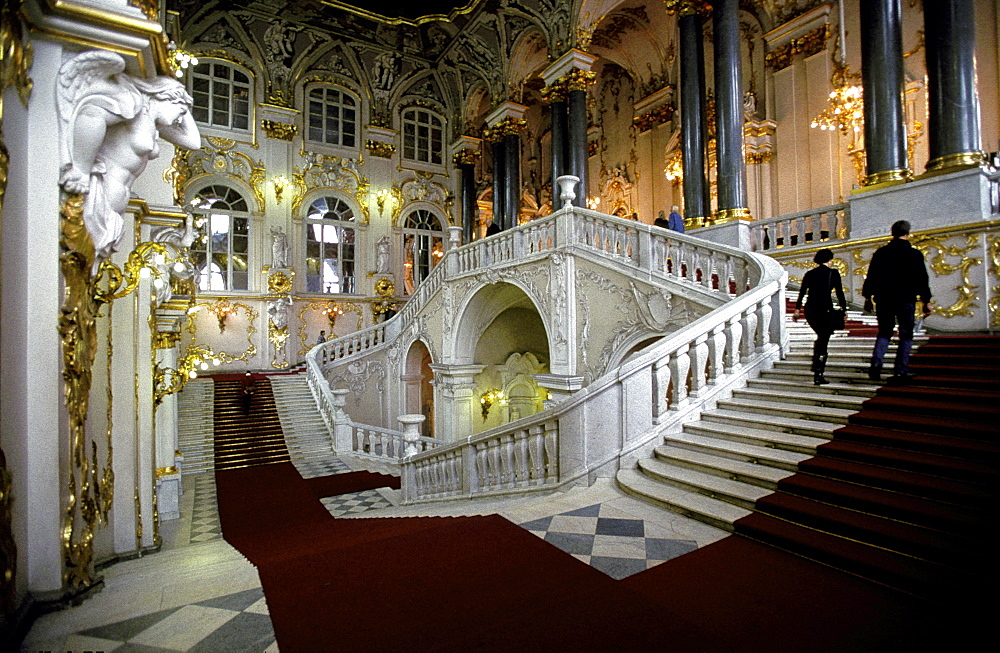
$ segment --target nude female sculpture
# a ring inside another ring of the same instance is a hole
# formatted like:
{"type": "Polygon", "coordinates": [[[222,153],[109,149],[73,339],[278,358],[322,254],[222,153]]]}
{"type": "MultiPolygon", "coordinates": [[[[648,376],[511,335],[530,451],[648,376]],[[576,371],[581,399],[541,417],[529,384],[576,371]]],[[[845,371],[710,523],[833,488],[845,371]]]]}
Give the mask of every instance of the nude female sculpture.
{"type": "Polygon", "coordinates": [[[124,214],[131,196],[131,187],[149,161],[160,154],[158,137],[184,148],[195,149],[200,148],[200,134],[191,112],[192,99],[179,81],[169,77],[142,79],[125,74],[125,60],[119,55],[108,51],[92,50],[76,55],[61,66],[58,78],[57,99],[62,136],[61,145],[62,168],[59,182],[65,192],[85,195],[83,211],[84,222],[96,248],[95,268],[116,249],[123,233],[124,214]]]}

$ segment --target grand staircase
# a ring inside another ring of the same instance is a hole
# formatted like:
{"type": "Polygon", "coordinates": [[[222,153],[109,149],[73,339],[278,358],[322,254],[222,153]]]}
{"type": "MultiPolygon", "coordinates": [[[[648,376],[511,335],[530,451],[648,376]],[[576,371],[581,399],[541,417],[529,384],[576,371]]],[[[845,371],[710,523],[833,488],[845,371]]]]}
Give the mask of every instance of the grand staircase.
{"type": "Polygon", "coordinates": [[[214,458],[216,471],[291,461],[289,453],[284,441],[281,424],[268,377],[255,374],[253,398],[246,413],[241,402],[243,383],[242,378],[234,380],[215,380],[214,425],[214,458]]]}
{"type": "MultiPolygon", "coordinates": [[[[874,338],[838,333],[831,342],[827,374],[832,384],[814,387],[809,368],[813,335],[804,324],[789,323],[792,353],[783,361],[676,433],[667,434],[652,459],[640,460],[637,469],[620,470],[617,481],[624,490],[694,518],[875,581],[919,595],[936,596],[970,586],[976,575],[994,571],[997,565],[986,553],[986,535],[1000,490],[998,423],[1000,392],[1000,339],[985,337],[922,337],[911,366],[919,377],[909,385],[877,387],[865,373],[874,338]]],[[[848,326],[853,333],[871,333],[871,326],[855,321],[848,326]]]]}
{"type": "Polygon", "coordinates": [[[200,377],[187,382],[183,389],[178,395],[178,446],[184,458],[181,469],[183,475],[196,474],[214,470],[214,427],[213,422],[214,384],[211,378],[200,377]]]}

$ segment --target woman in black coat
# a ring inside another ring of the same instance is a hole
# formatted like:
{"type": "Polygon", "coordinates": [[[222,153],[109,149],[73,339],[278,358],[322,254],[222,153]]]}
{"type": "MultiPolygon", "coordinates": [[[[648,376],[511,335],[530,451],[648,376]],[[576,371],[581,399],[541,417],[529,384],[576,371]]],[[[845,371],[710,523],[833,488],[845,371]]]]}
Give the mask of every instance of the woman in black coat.
{"type": "Polygon", "coordinates": [[[796,305],[794,316],[797,320],[802,314],[803,300],[805,299],[804,311],[807,322],[817,335],[813,350],[812,367],[815,386],[830,383],[824,376],[829,340],[835,328],[831,321],[833,306],[831,291],[836,291],[838,302],[842,310],[846,311],[846,301],[839,271],[828,266],[834,255],[830,249],[821,249],[814,255],[814,262],[818,265],[805,273],[796,305]]]}

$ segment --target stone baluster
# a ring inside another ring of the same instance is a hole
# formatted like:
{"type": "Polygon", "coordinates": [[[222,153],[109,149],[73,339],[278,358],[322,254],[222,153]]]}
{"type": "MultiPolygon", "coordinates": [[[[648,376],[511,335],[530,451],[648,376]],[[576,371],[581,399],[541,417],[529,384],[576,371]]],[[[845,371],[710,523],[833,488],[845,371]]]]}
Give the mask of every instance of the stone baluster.
{"type": "Polygon", "coordinates": [[[741,324],[743,328],[744,337],[742,341],[740,350],[741,354],[741,361],[747,361],[755,350],[756,342],[756,338],[757,316],[755,310],[755,306],[743,312],[741,318],[741,324]]]}
{"type": "Polygon", "coordinates": [[[690,368],[691,361],[690,360],[689,345],[682,345],[671,355],[670,362],[671,376],[673,379],[671,402],[672,409],[679,409],[688,403],[688,375],[690,368]]]}
{"type": "Polygon", "coordinates": [[[477,473],[478,489],[484,490],[489,487],[488,452],[488,448],[487,443],[483,442],[476,445],[476,463],[475,465],[477,473]]]}
{"type": "Polygon", "coordinates": [[[501,436],[500,441],[500,455],[502,470],[502,482],[503,486],[513,487],[515,479],[514,468],[514,452],[513,435],[508,433],[501,436]]]}
{"type": "Polygon", "coordinates": [[[772,316],[772,311],[770,303],[770,298],[766,298],[760,301],[758,312],[759,316],[758,329],[759,334],[757,349],[758,353],[762,351],[771,343],[770,332],[770,328],[772,316]]]}
{"type": "Polygon", "coordinates": [[[424,415],[418,414],[407,414],[396,417],[402,427],[404,446],[404,457],[408,457],[419,453],[420,424],[426,419],[424,415]]]}
{"type": "Polygon", "coordinates": [[[558,430],[558,422],[546,422],[544,429],[544,447],[547,461],[545,478],[547,483],[554,483],[558,481],[558,444],[557,440],[558,430]]]}
{"type": "Polygon", "coordinates": [[[528,451],[530,459],[530,471],[532,480],[534,484],[539,484],[544,482],[544,439],[543,428],[539,425],[529,426],[528,447],[528,451]]]}
{"type": "Polygon", "coordinates": [[[528,459],[528,433],[525,431],[519,431],[515,440],[514,445],[515,481],[517,487],[526,487],[529,483],[529,479],[530,473],[528,459]]]}
{"type": "Polygon", "coordinates": [[[709,347],[707,342],[708,334],[703,334],[695,340],[694,346],[691,350],[691,385],[690,396],[697,397],[701,395],[706,386],[706,381],[708,362],[709,347]]]}
{"type": "Polygon", "coordinates": [[[717,382],[723,374],[724,370],[724,360],[726,336],[724,324],[720,324],[713,328],[707,339],[708,353],[708,382],[713,384],[717,382]]]}
{"type": "Polygon", "coordinates": [[[740,315],[736,315],[728,320],[726,326],[727,336],[725,358],[725,369],[726,373],[733,373],[741,368],[740,348],[743,330],[743,327],[740,321],[740,315]]]}
{"type": "Polygon", "coordinates": [[[500,466],[500,450],[499,441],[495,439],[491,439],[487,444],[488,448],[487,463],[487,484],[489,489],[496,489],[500,484],[502,480],[500,466]]]}
{"type": "Polygon", "coordinates": [[[653,424],[659,424],[670,407],[668,392],[671,376],[669,364],[669,357],[665,357],[652,365],[652,385],[653,401],[651,402],[653,407],[653,424]]]}

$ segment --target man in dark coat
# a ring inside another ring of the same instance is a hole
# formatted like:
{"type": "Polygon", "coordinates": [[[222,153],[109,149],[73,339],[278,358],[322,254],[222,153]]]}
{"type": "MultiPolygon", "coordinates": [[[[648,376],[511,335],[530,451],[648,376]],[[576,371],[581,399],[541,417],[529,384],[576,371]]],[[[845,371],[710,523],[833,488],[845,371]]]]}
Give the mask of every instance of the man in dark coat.
{"type": "Polygon", "coordinates": [[[865,311],[871,311],[873,300],[878,324],[878,332],[868,374],[873,381],[880,381],[883,362],[893,331],[897,324],[899,340],[894,365],[894,380],[906,380],[914,376],[907,366],[913,339],[915,308],[917,299],[923,302],[923,312],[925,316],[931,313],[929,279],[923,254],[909,243],[910,223],[904,219],[894,223],[891,228],[892,241],[874,252],[862,290],[865,301],[865,311]]]}

